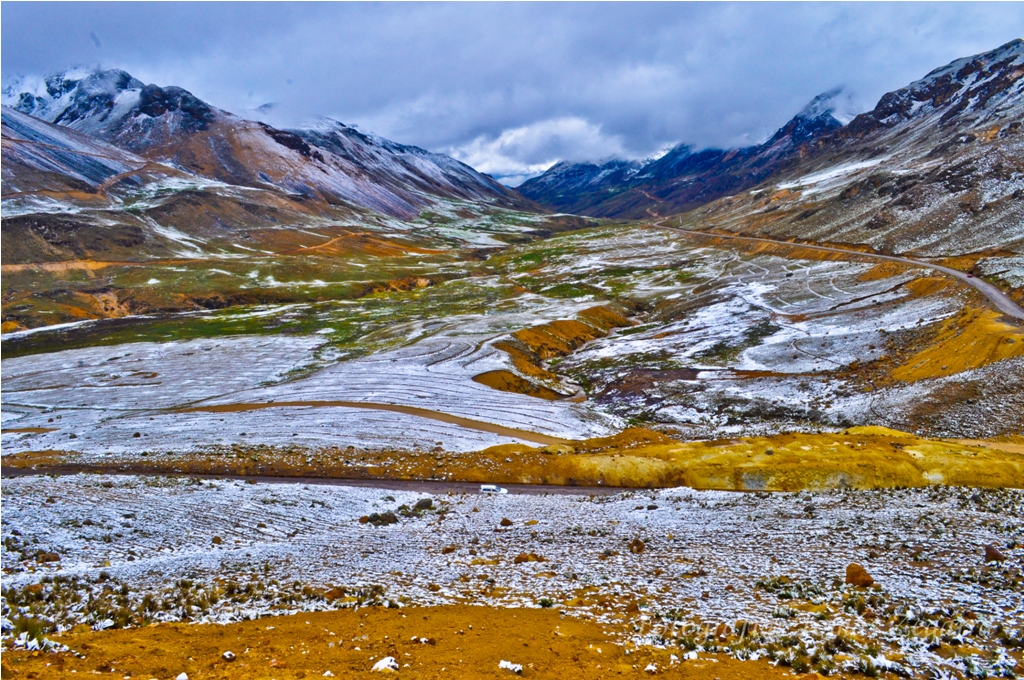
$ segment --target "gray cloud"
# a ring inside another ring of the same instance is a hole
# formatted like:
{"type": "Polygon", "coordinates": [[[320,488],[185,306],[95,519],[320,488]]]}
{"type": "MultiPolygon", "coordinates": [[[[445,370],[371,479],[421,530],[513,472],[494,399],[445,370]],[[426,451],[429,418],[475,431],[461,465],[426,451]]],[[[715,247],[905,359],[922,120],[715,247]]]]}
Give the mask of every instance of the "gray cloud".
{"type": "Polygon", "coordinates": [[[375,4],[317,3],[3,3],[2,58],[4,83],[16,74],[45,74],[73,65],[117,66],[148,82],[180,85],[218,106],[240,113],[276,101],[269,114],[278,124],[294,124],[321,113],[400,141],[448,152],[492,174],[517,181],[561,159],[595,160],[608,156],[643,157],[679,140],[701,146],[736,146],[762,141],[818,93],[843,84],[861,108],[871,107],[880,96],[956,58],[990,49],[1024,34],[1024,5],[1012,3],[703,4],[699,3],[375,4]]]}

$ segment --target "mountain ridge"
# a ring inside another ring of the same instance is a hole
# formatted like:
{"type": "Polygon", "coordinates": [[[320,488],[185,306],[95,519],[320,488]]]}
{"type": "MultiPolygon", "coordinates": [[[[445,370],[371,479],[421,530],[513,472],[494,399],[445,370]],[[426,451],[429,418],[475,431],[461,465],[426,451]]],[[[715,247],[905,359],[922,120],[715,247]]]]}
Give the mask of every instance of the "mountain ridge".
{"type": "Polygon", "coordinates": [[[484,201],[503,206],[536,211],[536,206],[519,195],[455,159],[364,133],[334,121],[333,132],[325,132],[323,124],[307,129],[282,130],[261,122],[248,120],[210,105],[180,87],[146,84],[120,69],[94,71],[75,69],[34,81],[24,78],[3,89],[4,104],[21,112],[99,139],[153,161],[176,167],[205,178],[253,188],[275,187],[327,205],[346,203],[403,219],[413,218],[436,197],[484,201]]]}
{"type": "Polygon", "coordinates": [[[769,178],[800,170],[800,165],[819,160],[827,162],[836,155],[854,155],[862,159],[878,153],[894,140],[882,140],[889,132],[900,133],[920,144],[928,143],[939,153],[956,145],[957,130],[998,123],[1019,114],[1024,96],[1024,41],[1017,38],[991,51],[955,60],[907,86],[883,95],[873,110],[856,115],[844,125],[826,104],[838,94],[835,89],[818,96],[763,144],[735,149],[695,149],[682,143],[661,158],[646,164],[618,183],[603,182],[592,188],[589,183],[608,169],[604,165],[559,163],[542,175],[521,184],[518,191],[549,209],[573,209],[595,217],[640,218],[652,212],[671,214],[688,211],[722,197],[754,187],[769,178]]]}

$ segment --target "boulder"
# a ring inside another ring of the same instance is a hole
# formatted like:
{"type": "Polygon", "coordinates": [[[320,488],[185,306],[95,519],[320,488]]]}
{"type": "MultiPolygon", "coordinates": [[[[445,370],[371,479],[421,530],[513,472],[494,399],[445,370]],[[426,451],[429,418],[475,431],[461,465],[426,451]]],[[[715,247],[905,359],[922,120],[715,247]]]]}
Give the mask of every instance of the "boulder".
{"type": "Polygon", "coordinates": [[[394,657],[389,656],[383,658],[376,662],[372,668],[372,672],[389,673],[395,673],[399,672],[399,665],[394,657]]]}
{"type": "Polygon", "coordinates": [[[845,582],[858,587],[870,587],[875,583],[874,579],[870,576],[864,567],[856,563],[852,563],[847,566],[845,582]]]}
{"type": "Polygon", "coordinates": [[[985,554],[984,558],[986,563],[993,562],[1002,562],[1007,559],[1005,555],[993,545],[985,545],[985,554]]]}

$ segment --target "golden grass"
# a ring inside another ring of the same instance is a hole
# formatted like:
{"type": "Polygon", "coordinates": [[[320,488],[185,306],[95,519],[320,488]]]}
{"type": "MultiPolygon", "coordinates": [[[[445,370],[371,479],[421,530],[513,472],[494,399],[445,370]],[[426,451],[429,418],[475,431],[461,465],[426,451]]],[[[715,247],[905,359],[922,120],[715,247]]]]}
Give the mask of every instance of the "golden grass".
{"type": "Polygon", "coordinates": [[[607,334],[611,329],[632,325],[631,321],[621,313],[607,306],[599,306],[586,309],[577,314],[577,319],[561,319],[513,332],[511,341],[498,341],[493,346],[509,354],[513,367],[518,374],[507,371],[492,371],[472,378],[477,382],[502,391],[514,392],[545,399],[569,398],[552,388],[560,383],[560,378],[542,365],[544,360],[567,355],[584,344],[607,334]]]}
{"type": "Polygon", "coordinates": [[[891,373],[892,378],[906,382],[945,376],[988,365],[994,362],[1024,354],[1024,330],[1003,320],[997,311],[972,308],[966,308],[962,314],[942,322],[934,336],[925,347],[909,357],[905,362],[891,373]]]}
{"type": "MultiPolygon", "coordinates": [[[[880,427],[856,427],[836,434],[797,433],[714,441],[681,442],[650,430],[628,429],[612,437],[570,442],[555,442],[539,447],[522,444],[505,444],[471,454],[448,454],[433,452],[360,452],[288,450],[279,452],[264,446],[226,456],[203,454],[186,455],[167,460],[151,457],[109,469],[127,472],[165,472],[179,474],[227,474],[337,478],[429,480],[442,470],[450,482],[595,486],[642,488],[687,486],[692,488],[743,491],[787,491],[844,488],[865,489],[943,485],[1024,489],[1024,440],[962,441],[932,440],[880,427]]],[[[76,454],[56,452],[27,453],[5,456],[4,468],[76,469],[76,454]]]]}

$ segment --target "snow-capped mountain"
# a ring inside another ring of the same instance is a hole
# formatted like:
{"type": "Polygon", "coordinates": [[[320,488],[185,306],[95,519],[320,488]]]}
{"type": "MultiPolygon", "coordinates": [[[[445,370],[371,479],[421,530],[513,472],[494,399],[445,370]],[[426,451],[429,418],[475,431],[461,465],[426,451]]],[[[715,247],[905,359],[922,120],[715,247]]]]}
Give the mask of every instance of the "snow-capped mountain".
{"type": "Polygon", "coordinates": [[[850,119],[841,88],[821,94],[763,144],[734,150],[707,149],[698,151],[681,144],[661,158],[614,182],[606,181],[594,192],[585,182],[577,192],[561,178],[599,175],[604,167],[561,163],[519,187],[519,192],[551,209],[571,210],[595,216],[639,218],[653,213],[670,214],[685,211],[773,179],[824,171],[829,167],[869,161],[885,153],[913,159],[931,154],[934,161],[955,149],[982,139],[997,142],[1020,127],[1024,109],[1024,40],[1014,40],[992,51],[954,61],[906,87],[884,95],[874,109],[850,119]]]}
{"type": "Polygon", "coordinates": [[[1021,115],[1024,109],[1024,40],[1017,39],[989,52],[956,60],[901,89],[885,94],[874,109],[853,119],[838,139],[858,139],[880,130],[893,129],[913,122],[918,126],[929,125],[937,129],[978,127],[1021,115]]]}
{"type": "Polygon", "coordinates": [[[530,180],[518,189],[533,200],[546,205],[559,205],[561,210],[567,212],[585,212],[587,207],[606,198],[609,192],[613,192],[633,181],[645,164],[639,161],[611,160],[603,163],[572,163],[564,161],[557,163],[540,176],[530,180]]]}
{"type": "Polygon", "coordinates": [[[90,71],[74,70],[41,79],[21,79],[3,90],[3,103],[21,112],[99,139],[153,161],[171,165],[198,176],[234,185],[258,188],[274,187],[326,205],[345,203],[402,218],[414,217],[436,197],[482,200],[510,207],[532,208],[528,202],[490,178],[453,159],[363,133],[333,121],[322,122],[308,129],[284,130],[238,117],[208,104],[181,88],[147,85],[121,70],[90,71]]]}
{"type": "Polygon", "coordinates": [[[832,90],[817,97],[764,144],[735,150],[707,149],[697,150],[686,144],[678,145],[659,158],[643,163],[632,161],[612,160],[600,165],[584,163],[558,163],[542,175],[524,183],[517,189],[525,196],[549,208],[607,217],[642,217],[650,210],[668,214],[691,208],[755,184],[774,172],[802,147],[841,127],[842,123],[832,115],[839,90],[832,90]]]}

